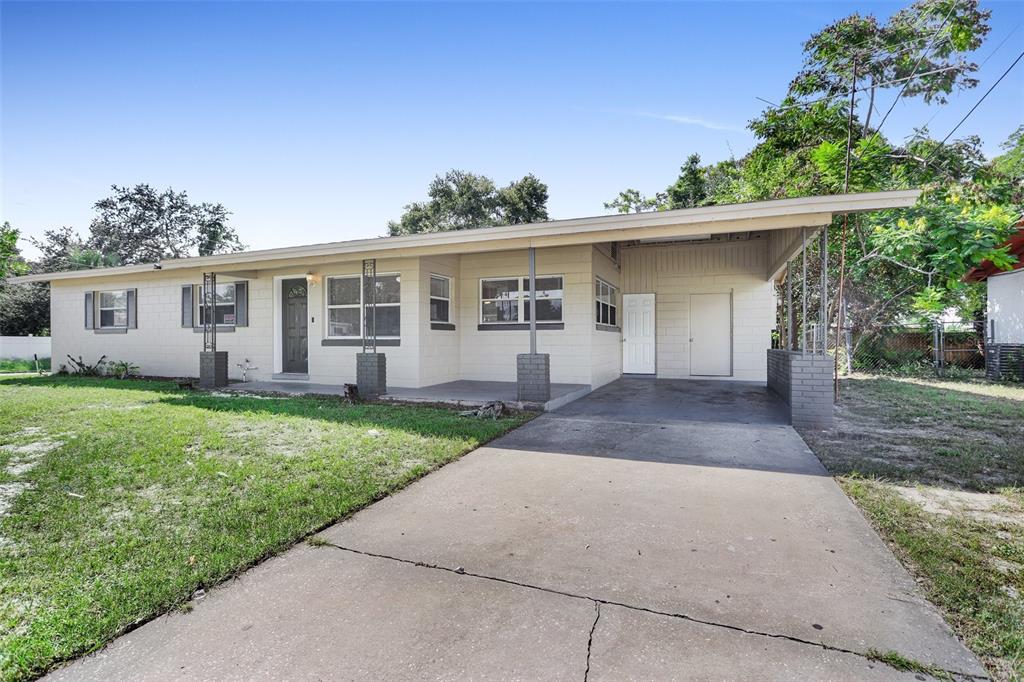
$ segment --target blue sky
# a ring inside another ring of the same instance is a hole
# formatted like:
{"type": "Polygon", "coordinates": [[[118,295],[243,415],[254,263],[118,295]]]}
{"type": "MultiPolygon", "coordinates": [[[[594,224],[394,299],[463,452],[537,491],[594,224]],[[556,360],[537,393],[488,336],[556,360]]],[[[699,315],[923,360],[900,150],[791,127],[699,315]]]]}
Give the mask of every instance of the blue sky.
{"type": "MultiPolygon", "coordinates": [[[[107,195],[110,185],[144,183],[187,191],[194,200],[224,203],[246,244],[259,248],[382,235],[407,202],[423,198],[430,178],[452,167],[486,174],[502,185],[531,171],[549,185],[551,216],[561,218],[605,213],[602,203],[627,186],[653,193],[671,182],[688,153],[697,152],[708,162],[746,153],[755,141],[743,126],[764,107],[754,96],[778,101],[801,62],[800,45],[811,33],[854,10],[886,17],[905,3],[800,2],[629,4],[492,4],[5,2],[0,6],[2,185],[0,216],[31,236],[64,224],[86,232],[94,201],[107,195]]],[[[885,126],[886,135],[899,138],[930,119],[932,132],[943,137],[1019,52],[1024,36],[1022,26],[982,68],[980,88],[955,96],[944,109],[901,101],[885,126]]],[[[1024,119],[1024,65],[1018,65],[956,135],[980,134],[990,155],[1024,119]]],[[[992,12],[992,34],[975,59],[981,62],[1024,18],[1024,2],[984,2],[992,12]]],[[[880,108],[886,109],[894,92],[881,95],[880,108]]]]}

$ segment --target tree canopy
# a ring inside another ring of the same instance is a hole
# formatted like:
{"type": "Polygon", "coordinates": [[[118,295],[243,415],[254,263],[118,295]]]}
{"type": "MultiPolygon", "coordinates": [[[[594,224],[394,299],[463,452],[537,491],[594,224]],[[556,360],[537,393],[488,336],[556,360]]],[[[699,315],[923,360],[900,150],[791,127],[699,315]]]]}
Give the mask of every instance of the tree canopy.
{"type": "Polygon", "coordinates": [[[500,189],[489,177],[459,170],[453,170],[438,176],[428,185],[428,201],[407,204],[399,220],[387,223],[390,236],[430,232],[438,232],[543,221],[548,219],[546,204],[548,199],[548,187],[531,174],[500,189]]]}
{"type": "MultiPolygon", "coordinates": [[[[4,274],[28,272],[54,272],[154,262],[163,259],[237,251],[243,248],[235,230],[228,223],[230,214],[222,204],[192,203],[185,192],[177,192],[171,188],[159,192],[145,183],[131,187],[112,186],[112,194],[94,204],[96,215],[90,223],[88,235],[84,237],[71,227],[67,226],[45,230],[42,237],[30,240],[41,253],[33,262],[26,262],[17,248],[18,233],[6,223],[0,231],[0,282],[4,274]]],[[[14,335],[45,334],[49,325],[49,296],[46,283],[0,287],[0,332],[14,335]]]]}
{"type": "MultiPolygon", "coordinates": [[[[605,206],[622,211],[651,210],[843,192],[850,94],[854,55],[857,59],[858,78],[854,104],[849,192],[913,188],[925,190],[914,208],[855,216],[847,243],[848,282],[847,301],[854,326],[913,314],[933,316],[950,306],[959,306],[966,315],[977,313],[978,293],[960,282],[966,270],[986,259],[1008,268],[1012,260],[1003,244],[1024,211],[1024,125],[1003,144],[1006,153],[988,161],[981,151],[981,139],[971,136],[941,144],[923,126],[906,140],[891,142],[870,113],[877,109],[877,97],[918,97],[936,106],[944,105],[951,91],[974,88],[977,66],[967,58],[987,37],[989,12],[979,9],[977,0],[920,0],[882,21],[872,16],[850,15],[814,34],[803,46],[804,62],[779,106],[769,107],[748,124],[758,143],[745,157],[703,167],[691,154],[674,185],[650,198],[631,188],[605,206]]],[[[839,230],[831,230],[832,250],[839,251],[839,230]]],[[[833,282],[838,275],[838,258],[831,261],[833,282]]]]}
{"type": "Polygon", "coordinates": [[[9,276],[20,274],[26,270],[24,263],[18,258],[19,253],[17,242],[20,233],[5,221],[0,227],[0,284],[9,276]]]}

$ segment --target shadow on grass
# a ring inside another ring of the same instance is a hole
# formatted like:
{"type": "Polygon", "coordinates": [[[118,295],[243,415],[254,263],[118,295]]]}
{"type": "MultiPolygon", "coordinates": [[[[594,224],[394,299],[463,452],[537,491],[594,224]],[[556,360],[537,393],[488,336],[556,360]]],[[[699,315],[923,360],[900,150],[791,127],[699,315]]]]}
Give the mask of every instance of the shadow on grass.
{"type": "Polygon", "coordinates": [[[100,377],[69,375],[17,376],[6,377],[0,373],[0,387],[19,386],[57,388],[71,387],[124,390],[151,391],[164,393],[171,392],[177,393],[181,392],[173,378],[135,378],[119,379],[111,377],[100,377]]]}
{"type": "Polygon", "coordinates": [[[0,388],[15,386],[62,389],[80,388],[143,391],[152,393],[156,399],[152,403],[174,407],[191,407],[214,412],[272,416],[290,416],[369,428],[378,427],[396,429],[427,437],[471,437],[483,443],[529,420],[530,416],[518,414],[497,420],[461,417],[456,409],[440,406],[419,406],[379,403],[348,404],[338,397],[299,396],[269,397],[246,395],[216,395],[199,391],[182,390],[171,380],[133,379],[120,380],[106,377],[46,376],[42,377],[14,377],[0,380],[0,388]]]}

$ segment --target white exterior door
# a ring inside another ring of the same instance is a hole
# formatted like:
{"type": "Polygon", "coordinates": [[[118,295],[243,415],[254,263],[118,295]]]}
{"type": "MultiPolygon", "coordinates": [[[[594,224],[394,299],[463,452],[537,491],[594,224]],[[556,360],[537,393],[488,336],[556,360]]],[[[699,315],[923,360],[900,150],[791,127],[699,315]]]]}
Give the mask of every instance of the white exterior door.
{"type": "Polygon", "coordinates": [[[622,297],[624,312],[623,351],[623,373],[652,374],[656,373],[655,354],[655,294],[624,294],[622,297]]]}
{"type": "Polygon", "coordinates": [[[732,316],[731,293],[717,293],[713,294],[690,294],[690,374],[698,376],[730,376],[732,372],[732,316]]]}

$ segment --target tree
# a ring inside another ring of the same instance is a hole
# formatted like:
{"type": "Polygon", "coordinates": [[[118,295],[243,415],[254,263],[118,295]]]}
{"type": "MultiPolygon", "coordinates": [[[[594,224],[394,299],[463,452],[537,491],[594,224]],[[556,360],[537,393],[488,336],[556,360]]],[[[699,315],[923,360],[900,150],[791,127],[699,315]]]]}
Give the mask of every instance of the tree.
{"type": "Polygon", "coordinates": [[[9,224],[6,220],[0,228],[0,284],[9,276],[23,274],[26,270],[26,265],[20,260],[17,242],[20,233],[9,224]]]}
{"type": "Polygon", "coordinates": [[[443,176],[436,176],[428,187],[428,201],[408,203],[400,220],[388,222],[389,235],[393,236],[429,232],[439,232],[544,221],[548,219],[546,205],[548,194],[547,186],[531,174],[498,190],[491,178],[459,170],[451,170],[443,176]]]}
{"type": "MultiPolygon", "coordinates": [[[[899,144],[889,141],[880,130],[871,130],[872,94],[879,89],[904,89],[901,96],[918,97],[939,106],[953,90],[975,88],[975,65],[966,59],[967,53],[978,48],[989,31],[987,11],[979,10],[977,0],[921,0],[895,13],[887,22],[855,14],[834,23],[810,38],[804,46],[804,63],[779,107],[770,107],[748,124],[758,143],[743,159],[701,167],[690,158],[663,201],[649,199],[632,189],[607,206],[621,210],[648,210],[667,207],[672,188],[681,189],[679,203],[687,203],[702,179],[706,195],[699,203],[727,203],[843,192],[845,185],[845,161],[853,54],[858,56],[859,87],[854,100],[855,112],[866,111],[864,121],[855,113],[849,188],[851,192],[913,188],[925,189],[919,204],[910,210],[880,212],[851,218],[847,245],[847,317],[855,328],[915,314],[933,315],[951,305],[973,311],[979,297],[959,281],[967,269],[986,259],[1008,268],[1010,260],[1001,245],[1024,209],[1022,126],[1003,146],[1007,153],[991,161],[985,159],[977,136],[940,144],[923,128],[899,144]]],[[[830,230],[831,250],[839,251],[841,230],[830,230]]],[[[838,257],[830,260],[830,280],[839,278],[838,257]]]]}
{"type": "Polygon", "coordinates": [[[668,209],[675,209],[699,206],[707,198],[707,185],[706,174],[701,165],[701,157],[697,154],[691,154],[684,165],[680,169],[680,174],[676,182],[667,189],[668,209]]]}
{"type": "Polygon", "coordinates": [[[920,97],[927,103],[945,104],[953,90],[974,88],[979,82],[970,75],[978,70],[978,65],[963,59],[964,55],[978,48],[990,30],[988,23],[991,12],[979,9],[977,0],[919,0],[908,7],[898,11],[884,24],[872,16],[851,15],[835,22],[811,37],[804,45],[804,65],[790,85],[790,93],[795,96],[833,96],[849,92],[855,58],[859,76],[870,88],[864,127],[865,133],[870,125],[877,85],[888,83],[903,89],[904,97],[920,97]],[[905,81],[906,87],[901,81],[917,74],[925,74],[905,81]]]}
{"type": "Polygon", "coordinates": [[[161,192],[144,183],[131,187],[112,186],[112,195],[95,203],[97,214],[90,226],[90,236],[85,245],[105,255],[116,255],[120,263],[131,264],[155,262],[165,258],[180,258],[196,255],[238,251],[243,248],[234,229],[227,225],[228,211],[220,204],[191,204],[186,192],[175,192],[171,187],[161,192]]]}

